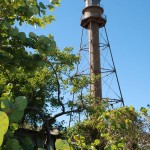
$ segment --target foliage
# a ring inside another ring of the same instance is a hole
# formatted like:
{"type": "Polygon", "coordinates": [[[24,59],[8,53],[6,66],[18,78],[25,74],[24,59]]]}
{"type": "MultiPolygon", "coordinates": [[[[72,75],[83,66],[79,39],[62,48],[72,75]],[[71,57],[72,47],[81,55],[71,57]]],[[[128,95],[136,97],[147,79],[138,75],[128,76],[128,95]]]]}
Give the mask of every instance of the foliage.
{"type": "Polygon", "coordinates": [[[1,146],[3,141],[3,137],[6,132],[8,128],[9,122],[8,116],[6,115],[7,114],[1,111],[0,112],[0,122],[1,120],[0,125],[0,146],[1,146]]]}
{"type": "MultiPolygon", "coordinates": [[[[74,112],[82,111],[83,107],[76,102],[80,100],[80,93],[76,101],[73,101],[73,97],[74,93],[78,93],[83,87],[87,85],[87,80],[76,76],[74,72],[74,65],[79,61],[79,57],[72,53],[73,48],[64,48],[64,50],[59,50],[53,37],[50,33],[48,36],[44,35],[38,35],[32,31],[28,34],[20,31],[20,28],[26,24],[36,27],[40,27],[44,28],[46,24],[50,23],[55,19],[53,15],[49,14],[47,10],[53,11],[55,7],[60,6],[60,0],[51,0],[48,4],[34,0],[0,0],[0,38],[1,40],[0,47],[0,110],[4,114],[6,113],[9,119],[9,128],[7,125],[8,130],[0,134],[1,136],[1,144],[4,135],[4,139],[1,149],[13,149],[17,150],[21,149],[36,148],[44,147],[48,149],[51,143],[52,136],[49,131],[55,127],[62,128],[62,123],[57,123],[56,119],[60,116],[74,112]],[[37,139],[42,135],[43,137],[40,142],[34,142],[33,137],[37,139]],[[81,86],[78,85],[79,82],[84,84],[81,86]],[[17,134],[23,129],[21,135],[17,134]],[[32,136],[35,134],[39,134],[40,136],[32,136]],[[39,132],[46,133],[46,135],[43,135],[39,132]],[[30,135],[28,135],[28,131],[30,131],[30,135]],[[58,113],[56,115],[56,109],[58,113]]],[[[0,125],[1,128],[4,128],[5,119],[0,125]]]]}
{"type": "Polygon", "coordinates": [[[17,122],[19,122],[23,116],[24,112],[24,108],[25,109],[27,105],[27,101],[26,97],[22,96],[19,96],[15,98],[15,100],[7,98],[3,99],[2,97],[1,102],[1,113],[0,118],[1,122],[0,125],[1,131],[0,135],[1,137],[1,141],[0,146],[2,143],[4,134],[6,133],[5,137],[4,142],[6,142],[6,146],[5,144],[6,149],[18,150],[21,149],[21,148],[17,139],[14,139],[12,138],[13,136],[13,132],[18,129],[18,125],[17,122]],[[7,142],[5,141],[7,137],[7,142]],[[9,130],[8,128],[9,125],[9,130]],[[14,123],[15,122],[17,123],[14,123]]]}
{"type": "Polygon", "coordinates": [[[56,144],[56,149],[59,150],[74,150],[70,147],[72,146],[69,146],[69,143],[68,145],[67,141],[59,139],[57,139],[56,144]]]}
{"type": "Polygon", "coordinates": [[[145,147],[149,144],[150,140],[150,134],[146,132],[149,130],[150,132],[149,128],[147,128],[150,124],[150,122],[148,122],[148,118],[147,109],[142,107],[141,112],[134,111],[136,110],[132,106],[128,107],[123,107],[111,110],[101,106],[97,106],[93,108],[92,109],[92,113],[89,118],[77,124],[73,127],[68,129],[68,133],[69,143],[78,149],[86,150],[89,149],[97,150],[98,149],[104,149],[109,150],[109,149],[113,150],[118,149],[140,149],[145,147]],[[146,131],[144,130],[149,129],[146,131]]]}
{"type": "MultiPolygon", "coordinates": [[[[60,0],[50,0],[50,3],[43,2],[35,0],[0,0],[0,37],[1,41],[0,46],[0,144],[0,148],[6,150],[37,149],[42,150],[43,148],[48,149],[52,148],[55,149],[55,139],[60,137],[52,134],[49,132],[55,128],[63,130],[63,122],[56,122],[57,118],[63,115],[82,112],[86,108],[89,118],[69,129],[68,133],[68,142],[79,149],[96,149],[101,148],[110,149],[114,149],[126,147],[130,149],[140,146],[138,144],[143,144],[139,137],[144,138],[144,143],[149,135],[144,135],[143,127],[147,122],[147,111],[145,108],[141,108],[141,112],[145,119],[141,118],[141,114],[135,111],[133,107],[126,107],[110,110],[103,106],[94,106],[94,99],[91,99],[90,96],[83,95],[84,88],[88,86],[90,81],[87,77],[77,75],[74,70],[76,64],[79,60],[79,57],[73,54],[73,48],[64,48],[63,50],[59,50],[52,35],[38,35],[32,31],[28,34],[20,31],[21,26],[27,24],[32,26],[44,28],[48,24],[52,22],[55,18],[53,15],[49,14],[47,10],[53,11],[56,7],[60,5],[60,0]]],[[[56,143],[57,149],[60,149],[60,145],[67,149],[69,149],[67,142],[59,139],[56,143]]]]}
{"type": "Polygon", "coordinates": [[[25,109],[27,105],[27,101],[26,97],[22,96],[19,96],[14,99],[16,100],[13,100],[5,99],[1,101],[1,110],[8,114],[10,123],[17,122],[19,122],[23,116],[24,112],[24,108],[25,109]]]}

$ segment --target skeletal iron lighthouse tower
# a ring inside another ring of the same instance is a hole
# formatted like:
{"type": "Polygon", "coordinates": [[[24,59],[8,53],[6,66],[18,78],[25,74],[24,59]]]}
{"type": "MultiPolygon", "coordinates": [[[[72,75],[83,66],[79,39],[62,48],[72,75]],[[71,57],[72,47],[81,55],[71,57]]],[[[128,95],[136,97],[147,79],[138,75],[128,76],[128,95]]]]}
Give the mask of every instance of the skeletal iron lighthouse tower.
{"type": "Polygon", "coordinates": [[[85,0],[85,6],[86,6],[83,10],[84,19],[82,19],[81,24],[82,27],[88,29],[89,44],[90,62],[90,67],[91,85],[91,96],[98,99],[102,100],[102,92],[101,77],[100,79],[101,74],[101,70],[100,55],[99,38],[99,28],[103,27],[105,25],[106,21],[102,16],[103,12],[103,8],[99,6],[99,4],[100,0],[85,0]]]}
{"type": "Polygon", "coordinates": [[[79,64],[77,72],[79,76],[80,75],[84,74],[85,75],[89,74],[90,76],[90,92],[92,97],[99,100],[100,103],[102,100],[107,98],[111,105],[120,103],[124,106],[124,103],[120,86],[114,62],[111,49],[108,38],[105,26],[106,22],[106,19],[104,15],[103,16],[104,11],[100,4],[100,0],[84,0],[85,4],[85,7],[82,12],[83,16],[81,20],[81,26],[83,27],[81,40],[80,53],[82,55],[81,59],[82,61],[85,57],[85,61],[83,62],[84,66],[81,66],[82,62],[79,64]],[[83,41],[86,36],[87,40],[83,41]],[[84,36],[84,32],[88,32],[85,34],[84,36]],[[109,76],[113,75],[113,78],[109,76]],[[115,82],[113,82],[113,81],[115,77],[115,82]],[[87,61],[87,64],[84,62],[87,61]],[[117,92],[114,90],[117,89],[117,92]],[[108,89],[105,88],[107,87],[108,89]]]}

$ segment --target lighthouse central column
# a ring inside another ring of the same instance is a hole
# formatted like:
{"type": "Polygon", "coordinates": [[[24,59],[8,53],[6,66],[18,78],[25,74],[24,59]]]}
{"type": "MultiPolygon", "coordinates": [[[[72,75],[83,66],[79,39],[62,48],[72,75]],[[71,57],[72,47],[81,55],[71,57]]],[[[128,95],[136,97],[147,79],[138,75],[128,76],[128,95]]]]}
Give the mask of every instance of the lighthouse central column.
{"type": "Polygon", "coordinates": [[[99,24],[95,22],[90,22],[88,26],[89,45],[90,61],[90,73],[91,83],[90,87],[91,95],[92,97],[97,99],[101,101],[102,99],[102,94],[101,77],[101,73],[100,58],[100,54],[99,37],[99,24]]]}
{"type": "MultiPolygon", "coordinates": [[[[84,0],[85,2],[85,7],[82,12],[83,14],[83,18],[81,21],[81,26],[84,28],[88,30],[89,47],[90,59],[90,76],[91,82],[90,87],[91,95],[94,99],[98,99],[100,101],[102,100],[102,94],[101,75],[101,71],[100,58],[100,54],[99,29],[103,27],[106,23],[106,19],[103,17],[103,13],[104,11],[102,7],[100,7],[100,0],[84,0]]],[[[97,100],[95,104],[99,103],[97,100]]]]}

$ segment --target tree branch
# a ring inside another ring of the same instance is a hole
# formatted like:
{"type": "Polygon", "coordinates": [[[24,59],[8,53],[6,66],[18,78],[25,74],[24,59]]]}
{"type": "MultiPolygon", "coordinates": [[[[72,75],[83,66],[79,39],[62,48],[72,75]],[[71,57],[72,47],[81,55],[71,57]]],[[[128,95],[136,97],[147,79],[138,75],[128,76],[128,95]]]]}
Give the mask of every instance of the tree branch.
{"type": "Polygon", "coordinates": [[[60,86],[59,79],[57,73],[57,72],[51,63],[47,60],[46,62],[50,65],[53,70],[54,74],[55,74],[57,82],[57,89],[58,93],[57,91],[58,95],[57,93],[58,99],[58,101],[62,108],[62,112],[65,112],[65,107],[61,100],[60,99],[60,94],[61,94],[60,90],[60,86]]]}
{"type": "MultiPolygon", "coordinates": [[[[80,112],[84,110],[84,108],[78,108],[76,109],[72,110],[74,109],[70,110],[63,112],[63,111],[47,119],[48,118],[42,118],[44,122],[45,119],[49,121],[50,122],[58,117],[62,116],[63,115],[71,113],[80,112]]],[[[25,109],[29,109],[33,111],[37,111],[40,115],[41,114],[42,117],[43,110],[42,110],[38,108],[32,107],[28,107],[25,109]]]]}
{"type": "Polygon", "coordinates": [[[57,114],[50,118],[49,117],[49,122],[52,122],[50,121],[56,119],[56,118],[66,114],[72,113],[79,112],[83,111],[83,108],[78,108],[74,110],[70,110],[65,112],[61,112],[57,114]]]}

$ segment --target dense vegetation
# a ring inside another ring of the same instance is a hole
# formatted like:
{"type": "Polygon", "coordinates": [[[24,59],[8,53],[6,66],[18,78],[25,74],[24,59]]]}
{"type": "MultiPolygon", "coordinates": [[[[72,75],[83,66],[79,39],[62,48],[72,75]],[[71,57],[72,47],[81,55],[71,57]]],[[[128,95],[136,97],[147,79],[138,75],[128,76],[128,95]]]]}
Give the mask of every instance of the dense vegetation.
{"type": "Polygon", "coordinates": [[[78,149],[89,150],[87,149],[99,150],[104,149],[108,150],[125,149],[133,150],[138,149],[147,149],[149,148],[150,138],[150,134],[145,131],[149,131],[150,127],[150,121],[147,113],[147,109],[146,109],[142,107],[140,111],[140,112],[135,111],[135,110],[132,106],[128,107],[123,107],[116,109],[112,109],[112,110],[107,107],[110,106],[106,103],[101,106],[96,106],[93,108],[92,106],[90,113],[90,117],[82,122],[77,124],[73,127],[69,129],[68,130],[68,136],[69,142],[74,148],[78,146],[78,149]],[[76,144],[74,145],[72,141],[74,140],[76,144]]]}
{"type": "Polygon", "coordinates": [[[60,51],[53,37],[50,33],[48,36],[44,35],[38,35],[32,32],[28,34],[20,31],[21,26],[25,24],[44,28],[45,25],[50,23],[56,18],[49,13],[47,15],[48,10],[53,11],[56,7],[60,5],[60,0],[51,0],[48,4],[36,1],[37,0],[0,0],[0,83],[0,149],[5,150],[22,150],[45,149],[49,150],[60,149],[64,150],[67,149],[113,149],[137,149],[146,147],[150,141],[149,128],[149,117],[146,109],[142,107],[140,112],[136,112],[133,107],[126,107],[110,110],[107,100],[102,103],[97,107],[90,96],[81,94],[83,90],[89,83],[89,78],[82,76],[77,76],[74,71],[75,66],[79,61],[80,58],[73,53],[73,49],[67,47],[60,51]],[[84,112],[86,112],[87,118],[82,122],[76,124],[70,128],[65,129],[63,122],[58,122],[57,118],[63,115],[68,115],[75,113],[84,112]],[[55,129],[59,129],[60,133],[54,132],[55,129]],[[55,146],[55,140],[56,142],[56,149],[55,146]]]}
{"type": "Polygon", "coordinates": [[[59,0],[53,0],[47,5],[41,2],[37,2],[36,0],[0,0],[0,37],[1,41],[0,48],[0,83],[1,117],[2,119],[0,127],[3,132],[0,135],[0,144],[2,144],[3,142],[2,149],[28,149],[32,149],[35,147],[44,147],[47,149],[54,146],[50,132],[53,127],[61,128],[62,124],[56,122],[56,118],[67,113],[80,111],[77,105],[70,102],[72,99],[64,99],[62,91],[64,92],[68,90],[67,84],[71,87],[72,81],[69,76],[71,71],[74,69],[74,64],[78,62],[79,58],[72,53],[72,48],[65,48],[61,52],[57,47],[53,37],[50,33],[48,36],[42,35],[39,36],[32,32],[30,32],[28,36],[25,32],[20,32],[19,30],[24,23],[32,26],[43,27],[47,24],[51,23],[55,18],[51,15],[47,15],[48,9],[51,11],[57,6],[59,6],[59,0]],[[37,134],[37,138],[35,141],[31,138],[37,134]],[[74,105],[75,105],[72,110],[68,109],[74,105]],[[28,133],[34,134],[28,137],[28,133]],[[40,136],[42,137],[40,142],[38,142],[40,136]],[[5,133],[4,141],[2,140],[5,133]],[[32,53],[28,53],[29,49],[32,53]],[[57,113],[53,114],[57,109],[57,113]],[[32,130],[32,132],[26,131],[28,130],[32,130]],[[15,25],[19,23],[19,26],[15,25]]]}

